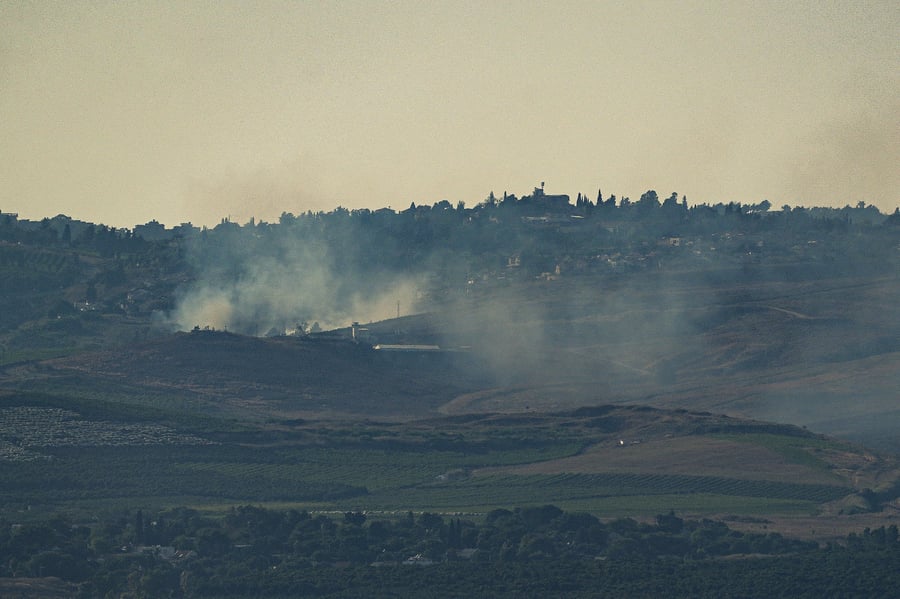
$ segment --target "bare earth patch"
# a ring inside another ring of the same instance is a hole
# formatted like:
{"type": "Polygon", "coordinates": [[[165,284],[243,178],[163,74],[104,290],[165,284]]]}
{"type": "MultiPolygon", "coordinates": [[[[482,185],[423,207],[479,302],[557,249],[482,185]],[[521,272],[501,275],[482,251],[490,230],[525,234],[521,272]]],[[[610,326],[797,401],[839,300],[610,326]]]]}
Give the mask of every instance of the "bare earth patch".
{"type": "Polygon", "coordinates": [[[850,533],[858,534],[866,528],[875,529],[883,526],[900,525],[900,510],[894,507],[888,507],[880,512],[845,515],[835,515],[829,514],[803,517],[771,515],[761,522],[753,522],[731,519],[726,515],[712,516],[716,519],[726,519],[728,526],[733,529],[748,532],[760,533],[777,532],[787,537],[818,541],[822,543],[830,542],[843,543],[850,533]]]}
{"type": "Polygon", "coordinates": [[[475,474],[498,474],[621,473],[678,474],[712,476],[810,484],[835,484],[839,480],[829,471],[791,462],[775,451],[756,445],[701,436],[684,436],[641,441],[623,439],[624,445],[605,443],[595,445],[578,455],[560,459],[518,466],[483,469],[475,474]]]}

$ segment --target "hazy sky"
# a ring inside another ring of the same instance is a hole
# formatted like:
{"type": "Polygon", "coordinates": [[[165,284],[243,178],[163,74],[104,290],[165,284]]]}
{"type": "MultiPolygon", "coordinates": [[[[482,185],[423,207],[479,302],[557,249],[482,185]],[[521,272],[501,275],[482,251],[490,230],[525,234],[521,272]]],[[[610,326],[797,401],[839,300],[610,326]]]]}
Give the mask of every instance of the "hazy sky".
{"type": "Polygon", "coordinates": [[[470,207],[493,191],[525,194],[545,180],[547,192],[638,197],[648,189],[686,195],[690,204],[736,201],[841,206],[862,200],[888,212],[900,203],[900,1],[788,1],[396,2],[200,2],[196,1],[30,2],[0,1],[0,210],[31,219],[63,213],[80,219],[127,227],[153,219],[166,223],[216,224],[221,218],[274,220],[283,212],[391,206],[464,200],[470,207]]]}

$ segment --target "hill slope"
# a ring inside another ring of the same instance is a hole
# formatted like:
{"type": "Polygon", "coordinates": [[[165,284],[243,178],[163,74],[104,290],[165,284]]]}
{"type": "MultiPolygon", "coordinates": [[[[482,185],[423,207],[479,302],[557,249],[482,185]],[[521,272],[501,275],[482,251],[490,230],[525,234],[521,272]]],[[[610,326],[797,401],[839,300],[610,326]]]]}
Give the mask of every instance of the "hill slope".
{"type": "Polygon", "coordinates": [[[795,424],[892,451],[900,451],[895,432],[900,416],[896,403],[900,378],[900,278],[796,276],[787,281],[770,270],[752,277],[737,271],[653,273],[621,279],[574,277],[487,288],[460,302],[435,304],[432,312],[367,325],[362,344],[351,343],[349,330],[302,338],[256,338],[206,331],[165,336],[146,342],[19,367],[7,367],[3,380],[4,387],[95,392],[106,386],[110,395],[164,395],[204,405],[202,409],[247,418],[329,415],[402,418],[484,411],[560,410],[601,403],[645,404],[707,411],[795,424]],[[372,351],[370,345],[380,343],[432,344],[465,351],[394,353],[372,351]]]}
{"type": "Polygon", "coordinates": [[[434,413],[436,408],[459,394],[477,388],[472,377],[459,376],[466,356],[454,354],[424,355],[386,355],[343,339],[278,337],[273,339],[246,337],[223,332],[199,331],[191,333],[181,333],[111,351],[91,352],[7,370],[6,380],[12,386],[74,395],[97,394],[128,401],[165,396],[185,404],[185,409],[244,420],[341,415],[348,417],[409,417],[434,413]]]}

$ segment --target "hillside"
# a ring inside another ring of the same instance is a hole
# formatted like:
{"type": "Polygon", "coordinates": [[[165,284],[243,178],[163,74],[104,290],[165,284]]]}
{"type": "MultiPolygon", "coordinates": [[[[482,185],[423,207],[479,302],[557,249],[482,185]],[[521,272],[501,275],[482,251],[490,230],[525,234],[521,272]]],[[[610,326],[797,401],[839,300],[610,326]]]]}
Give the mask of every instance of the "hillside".
{"type": "Polygon", "coordinates": [[[640,404],[705,411],[794,424],[895,452],[900,451],[894,431],[900,418],[896,402],[900,379],[900,280],[895,277],[784,273],[772,267],[751,273],[735,270],[642,273],[625,277],[558,276],[555,280],[484,285],[465,298],[431,305],[431,312],[366,325],[358,343],[352,343],[348,329],[313,336],[261,338],[211,331],[156,336],[149,340],[47,361],[6,366],[3,387],[116,397],[167,396],[202,412],[229,413],[238,418],[297,417],[408,417],[487,411],[559,410],[600,403],[640,404]],[[378,343],[437,344],[450,352],[394,354],[371,350],[378,343]]]}
{"type": "Polygon", "coordinates": [[[240,501],[309,509],[485,513],[496,508],[550,503],[598,514],[651,516],[671,510],[822,535],[895,518],[897,483],[896,397],[900,382],[900,285],[895,218],[862,225],[802,211],[768,215],[727,208],[678,209],[581,206],[543,213],[532,204],[287,216],[278,225],[226,223],[204,232],[186,230],[151,243],[127,233],[85,225],[67,239],[54,236],[53,221],[32,229],[1,222],[5,314],[0,327],[0,393],[4,500],[11,514],[25,509],[91,511],[190,505],[213,510],[240,501]]]}
{"type": "Polygon", "coordinates": [[[465,372],[465,355],[445,354],[430,356],[388,356],[346,339],[325,336],[258,338],[213,331],[197,331],[169,336],[111,351],[94,352],[42,362],[38,368],[26,367],[8,371],[30,389],[66,389],[74,393],[91,392],[112,397],[166,396],[183,403],[184,409],[250,421],[278,418],[317,417],[408,417],[430,413],[459,394],[477,388],[475,381],[458,373],[465,372]]]}
{"type": "Polygon", "coordinates": [[[191,409],[249,419],[332,416],[405,418],[456,413],[569,409],[600,403],[634,404],[705,411],[794,424],[891,451],[900,451],[894,432],[900,414],[895,402],[900,381],[900,278],[882,276],[780,276],[776,269],[749,274],[738,271],[650,273],[622,278],[575,276],[480,289],[465,299],[433,306],[432,312],[368,324],[355,344],[348,329],[313,336],[260,338],[200,330],[29,365],[6,368],[5,387],[130,396],[166,396],[191,405],[191,409]],[[402,353],[373,351],[378,343],[436,344],[448,351],[402,353]]]}
{"type": "Polygon", "coordinates": [[[897,277],[812,276],[777,279],[742,275],[698,278],[704,273],[692,272],[681,278],[661,273],[615,281],[599,281],[562,275],[559,280],[484,300],[477,297],[463,307],[434,315],[433,328],[453,331],[452,342],[469,345],[494,367],[503,386],[461,397],[441,409],[445,413],[485,410],[559,409],[600,401],[698,409],[799,425],[898,452],[895,430],[900,418],[896,403],[900,380],[900,281],[897,277]]]}

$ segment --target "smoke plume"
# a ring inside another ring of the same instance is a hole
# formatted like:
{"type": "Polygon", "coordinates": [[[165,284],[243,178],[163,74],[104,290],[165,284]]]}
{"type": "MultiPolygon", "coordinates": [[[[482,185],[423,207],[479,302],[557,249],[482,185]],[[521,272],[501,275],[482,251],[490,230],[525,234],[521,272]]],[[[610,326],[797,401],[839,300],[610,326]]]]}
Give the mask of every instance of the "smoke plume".
{"type": "Polygon", "coordinates": [[[323,329],[347,326],[353,321],[367,322],[396,317],[399,305],[406,313],[414,308],[418,287],[415,276],[384,270],[368,271],[345,260],[346,240],[332,240],[328,242],[300,235],[290,227],[258,225],[255,232],[227,223],[195,239],[189,251],[189,259],[196,275],[194,280],[179,292],[176,308],[167,316],[168,324],[178,330],[189,330],[195,327],[216,329],[251,335],[281,334],[308,330],[316,324],[323,329]]]}

